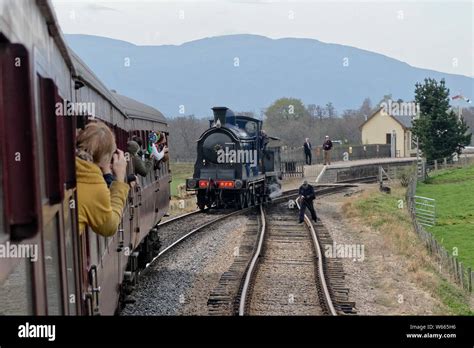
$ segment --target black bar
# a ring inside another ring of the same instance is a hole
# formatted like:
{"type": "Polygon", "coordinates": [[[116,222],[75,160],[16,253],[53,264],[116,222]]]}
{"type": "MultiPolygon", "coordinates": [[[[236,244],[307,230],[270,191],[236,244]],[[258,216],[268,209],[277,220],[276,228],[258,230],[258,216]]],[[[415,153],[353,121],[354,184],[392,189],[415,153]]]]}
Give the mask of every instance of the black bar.
{"type": "Polygon", "coordinates": [[[344,317],[170,317],[0,317],[0,346],[4,348],[10,345],[48,344],[129,344],[134,347],[139,343],[149,342],[159,344],[225,344],[229,343],[240,344],[280,344],[292,346],[308,343],[332,345],[349,345],[386,344],[424,346],[446,345],[450,347],[459,346],[473,346],[474,338],[474,317],[384,317],[346,316],[344,317]],[[19,338],[19,327],[26,324],[33,325],[55,325],[55,339],[50,341],[46,338],[19,338]],[[457,337],[434,338],[433,334],[454,335],[457,337]],[[409,338],[406,334],[421,334],[422,338],[409,338]]]}

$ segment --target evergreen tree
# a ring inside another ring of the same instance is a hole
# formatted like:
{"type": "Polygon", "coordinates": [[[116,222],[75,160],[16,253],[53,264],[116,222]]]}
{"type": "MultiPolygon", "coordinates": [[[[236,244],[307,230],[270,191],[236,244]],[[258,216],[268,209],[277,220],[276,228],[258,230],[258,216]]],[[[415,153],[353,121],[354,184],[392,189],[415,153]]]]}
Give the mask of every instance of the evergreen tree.
{"type": "Polygon", "coordinates": [[[463,147],[470,144],[472,134],[468,132],[468,127],[463,119],[459,120],[454,112],[450,109],[449,100],[449,90],[445,85],[444,78],[439,83],[433,79],[429,78],[424,80],[424,84],[417,83],[415,91],[415,100],[420,106],[420,117],[413,122],[413,135],[419,138],[419,147],[428,162],[445,158],[450,158],[455,152],[460,154],[463,147]]]}

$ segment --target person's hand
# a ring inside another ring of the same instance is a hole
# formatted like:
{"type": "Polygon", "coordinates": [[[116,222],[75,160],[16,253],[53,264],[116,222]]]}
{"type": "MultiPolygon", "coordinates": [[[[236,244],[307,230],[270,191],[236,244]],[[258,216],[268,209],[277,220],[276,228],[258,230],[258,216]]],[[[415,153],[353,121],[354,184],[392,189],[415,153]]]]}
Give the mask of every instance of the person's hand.
{"type": "Polygon", "coordinates": [[[106,164],[101,163],[99,166],[103,174],[103,175],[112,174],[112,167],[110,163],[104,163],[106,164]]]}
{"type": "Polygon", "coordinates": [[[131,188],[131,189],[135,189],[139,187],[138,181],[138,177],[139,176],[135,175],[134,174],[135,180],[131,181],[129,184],[131,188]]]}
{"type": "Polygon", "coordinates": [[[127,162],[124,155],[123,151],[119,150],[117,150],[113,155],[113,159],[112,170],[115,176],[117,181],[121,182],[125,181],[127,162]]]}

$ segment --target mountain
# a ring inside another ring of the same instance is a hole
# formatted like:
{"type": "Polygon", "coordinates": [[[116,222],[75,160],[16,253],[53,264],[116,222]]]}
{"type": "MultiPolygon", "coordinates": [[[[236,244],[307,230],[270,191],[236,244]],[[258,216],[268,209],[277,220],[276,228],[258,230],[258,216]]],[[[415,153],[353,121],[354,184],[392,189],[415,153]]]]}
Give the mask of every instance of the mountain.
{"type": "Polygon", "coordinates": [[[416,82],[423,81],[427,76],[438,80],[444,77],[453,94],[461,91],[466,95],[473,96],[474,78],[412,67],[405,63],[386,56],[348,46],[324,43],[316,40],[291,38],[275,40],[256,35],[235,35],[207,38],[179,45],[147,46],[137,46],[123,41],[87,35],[66,35],[66,39],[71,47],[111,89],[115,89],[120,93],[156,107],[168,117],[178,116],[181,111],[201,117],[211,115],[210,108],[217,105],[228,106],[236,111],[253,111],[259,114],[261,109],[267,107],[280,97],[294,97],[302,99],[305,104],[325,104],[331,101],[338,111],[359,107],[365,97],[369,97],[376,103],[386,94],[392,94],[394,99],[412,100],[416,82]]]}

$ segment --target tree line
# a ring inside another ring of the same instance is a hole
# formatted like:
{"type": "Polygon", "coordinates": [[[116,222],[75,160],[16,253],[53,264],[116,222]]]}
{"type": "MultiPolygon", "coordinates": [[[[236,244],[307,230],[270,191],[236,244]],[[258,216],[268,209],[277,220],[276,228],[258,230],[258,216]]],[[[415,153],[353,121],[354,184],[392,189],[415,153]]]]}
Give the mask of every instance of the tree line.
{"type": "MultiPolygon", "coordinates": [[[[268,134],[279,138],[289,147],[301,147],[305,138],[310,138],[313,146],[322,144],[326,135],[345,144],[356,145],[362,144],[360,127],[380,106],[383,102],[394,100],[390,94],[385,96],[374,106],[370,98],[365,98],[358,108],[344,110],[340,113],[331,102],[324,105],[310,104],[306,105],[299,99],[286,97],[278,99],[258,116],[251,112],[235,112],[239,114],[264,119],[264,128],[268,134]]],[[[443,82],[438,83],[433,80],[427,79],[424,84],[417,84],[415,88],[415,101],[421,105],[420,121],[415,123],[414,131],[420,138],[420,148],[426,152],[426,157],[431,158],[445,157],[445,153],[460,151],[461,147],[471,144],[471,138],[468,131],[474,129],[474,107],[466,107],[462,109],[463,122],[459,122],[449,104],[449,92],[443,82]],[[438,133],[434,128],[445,128],[438,133]],[[427,120],[433,119],[438,120],[432,122],[427,120]],[[425,100],[430,100],[430,105],[425,100]]],[[[209,128],[209,117],[199,118],[194,115],[190,115],[169,119],[170,144],[170,153],[172,160],[180,162],[193,162],[196,157],[196,143],[202,133],[209,128]]],[[[400,98],[396,102],[403,102],[400,98]]]]}

